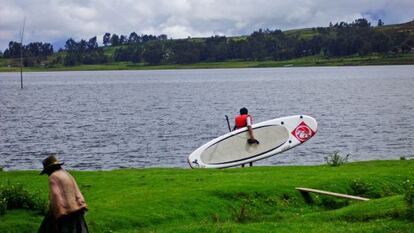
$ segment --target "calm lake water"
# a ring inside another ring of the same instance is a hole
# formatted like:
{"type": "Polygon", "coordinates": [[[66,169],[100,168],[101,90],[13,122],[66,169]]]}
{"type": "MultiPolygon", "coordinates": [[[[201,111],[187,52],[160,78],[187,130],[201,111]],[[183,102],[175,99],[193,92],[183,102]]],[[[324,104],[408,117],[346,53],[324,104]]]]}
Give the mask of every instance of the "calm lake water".
{"type": "Polygon", "coordinates": [[[257,165],[300,165],[325,163],[324,157],[338,150],[342,154],[350,154],[350,161],[381,159],[398,159],[402,156],[414,156],[414,66],[371,66],[367,67],[342,67],[186,70],[142,71],[56,72],[24,74],[25,89],[20,90],[20,77],[18,73],[0,73],[0,165],[6,169],[40,169],[42,160],[47,152],[57,152],[67,168],[85,170],[122,168],[129,167],[188,167],[186,158],[195,149],[210,140],[227,132],[226,114],[233,118],[241,107],[246,106],[256,122],[289,115],[303,114],[314,116],[320,125],[317,135],[305,144],[286,152],[261,161],[257,165]]]}

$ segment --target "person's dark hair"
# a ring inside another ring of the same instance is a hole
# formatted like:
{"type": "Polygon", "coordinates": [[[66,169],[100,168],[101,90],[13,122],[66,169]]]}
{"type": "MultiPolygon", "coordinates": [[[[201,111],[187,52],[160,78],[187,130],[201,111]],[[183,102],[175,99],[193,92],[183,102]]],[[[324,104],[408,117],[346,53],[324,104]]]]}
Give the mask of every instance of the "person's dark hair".
{"type": "Polygon", "coordinates": [[[243,115],[248,114],[248,109],[244,107],[240,109],[240,114],[243,115]]]}

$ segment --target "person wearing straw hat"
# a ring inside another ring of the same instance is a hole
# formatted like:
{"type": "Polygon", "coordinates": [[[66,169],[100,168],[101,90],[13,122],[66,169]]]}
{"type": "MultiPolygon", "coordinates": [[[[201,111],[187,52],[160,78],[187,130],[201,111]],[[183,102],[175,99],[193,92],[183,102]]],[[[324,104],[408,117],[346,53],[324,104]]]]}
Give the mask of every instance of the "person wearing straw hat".
{"type": "Polygon", "coordinates": [[[42,161],[43,165],[43,169],[40,174],[48,174],[49,190],[49,210],[42,223],[37,233],[46,233],[50,232],[63,233],[88,233],[88,228],[84,218],[84,214],[87,209],[87,205],[83,196],[74,178],[67,171],[62,168],[63,163],[59,162],[54,153],[52,154],[42,161]]]}

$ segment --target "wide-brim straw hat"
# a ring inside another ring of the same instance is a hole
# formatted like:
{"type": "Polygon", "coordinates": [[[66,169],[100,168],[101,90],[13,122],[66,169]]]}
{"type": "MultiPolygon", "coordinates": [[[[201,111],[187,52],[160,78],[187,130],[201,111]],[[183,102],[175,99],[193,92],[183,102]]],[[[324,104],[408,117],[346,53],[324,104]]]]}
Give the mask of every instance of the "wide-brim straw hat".
{"type": "Polygon", "coordinates": [[[42,161],[43,167],[43,169],[40,174],[41,175],[47,172],[47,170],[52,168],[56,166],[60,166],[64,164],[63,162],[59,162],[55,155],[51,155],[42,161]]]}

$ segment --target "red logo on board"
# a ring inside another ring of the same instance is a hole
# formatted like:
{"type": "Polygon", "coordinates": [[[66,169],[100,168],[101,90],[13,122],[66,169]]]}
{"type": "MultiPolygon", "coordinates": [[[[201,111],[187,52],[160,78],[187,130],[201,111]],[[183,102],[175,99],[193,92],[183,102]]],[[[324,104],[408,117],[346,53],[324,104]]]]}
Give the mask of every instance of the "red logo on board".
{"type": "Polygon", "coordinates": [[[300,142],[304,142],[313,136],[314,136],[315,132],[304,122],[303,121],[291,132],[300,142]]]}

